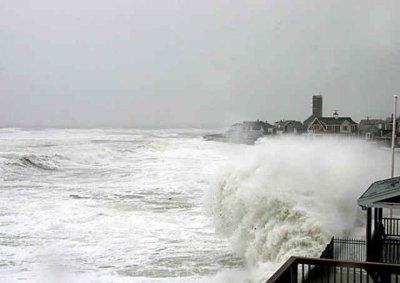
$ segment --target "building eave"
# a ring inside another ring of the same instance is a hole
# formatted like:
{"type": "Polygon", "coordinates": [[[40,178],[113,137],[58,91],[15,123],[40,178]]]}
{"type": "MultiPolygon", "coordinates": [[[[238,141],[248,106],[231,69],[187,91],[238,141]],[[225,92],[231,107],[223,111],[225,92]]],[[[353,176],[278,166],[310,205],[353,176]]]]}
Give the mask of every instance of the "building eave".
{"type": "Polygon", "coordinates": [[[364,208],[379,207],[391,207],[395,206],[399,208],[400,206],[400,199],[396,199],[396,203],[392,200],[396,198],[400,198],[400,177],[394,177],[396,178],[391,178],[375,182],[372,184],[370,186],[357,201],[358,205],[364,208]]]}

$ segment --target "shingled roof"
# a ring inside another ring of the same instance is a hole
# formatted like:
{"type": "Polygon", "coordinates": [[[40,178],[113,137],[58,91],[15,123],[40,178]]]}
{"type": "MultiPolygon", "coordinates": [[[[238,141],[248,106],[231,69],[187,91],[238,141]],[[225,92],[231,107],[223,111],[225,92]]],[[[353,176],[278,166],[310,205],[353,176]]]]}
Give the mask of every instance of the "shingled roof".
{"type": "Polygon", "coordinates": [[[306,119],[303,123],[306,127],[307,126],[316,118],[318,117],[314,115],[311,115],[310,117],[306,119]]]}
{"type": "Polygon", "coordinates": [[[351,119],[353,118],[347,117],[317,117],[313,115],[312,115],[304,121],[304,125],[307,126],[315,120],[316,118],[321,122],[326,125],[341,125],[345,120],[349,121],[351,125],[356,125],[358,124],[351,119]]]}
{"type": "Polygon", "coordinates": [[[378,208],[389,208],[400,207],[400,177],[395,177],[393,178],[387,179],[374,182],[364,193],[358,200],[357,203],[363,208],[369,208],[373,207],[378,208]]]}
{"type": "Polygon", "coordinates": [[[336,117],[338,118],[332,117],[318,117],[318,120],[322,122],[327,125],[336,125],[341,124],[345,121],[349,121],[351,125],[357,125],[357,123],[353,121],[350,117],[336,117]]]}

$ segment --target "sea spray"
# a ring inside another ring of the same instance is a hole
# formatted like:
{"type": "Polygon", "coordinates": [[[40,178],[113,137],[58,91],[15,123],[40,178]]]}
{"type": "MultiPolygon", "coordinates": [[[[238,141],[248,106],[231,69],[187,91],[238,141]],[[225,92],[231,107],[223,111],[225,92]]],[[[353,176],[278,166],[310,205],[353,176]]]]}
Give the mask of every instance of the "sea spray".
{"type": "Polygon", "coordinates": [[[364,218],[356,203],[357,199],[370,183],[379,178],[387,178],[389,151],[367,142],[358,140],[329,137],[312,138],[306,137],[265,138],[253,147],[249,147],[219,171],[212,187],[207,196],[209,211],[213,216],[217,231],[230,239],[236,252],[246,260],[248,268],[246,280],[258,282],[264,280],[268,269],[275,268],[292,255],[305,256],[319,256],[331,236],[348,237],[362,237],[364,218]]]}
{"type": "Polygon", "coordinates": [[[231,144],[204,142],[197,131],[186,130],[181,134],[175,130],[156,131],[118,130],[0,130],[0,195],[1,199],[0,220],[2,231],[0,238],[0,282],[103,282],[135,282],[139,283],[172,282],[210,282],[211,278],[220,271],[243,266],[243,260],[235,256],[227,240],[217,236],[213,228],[212,220],[203,213],[203,193],[209,186],[209,180],[216,170],[237,147],[231,144]]]}
{"type": "Polygon", "coordinates": [[[174,130],[161,132],[129,130],[0,130],[0,190],[1,194],[0,221],[2,225],[2,234],[0,238],[0,282],[56,282],[62,280],[70,282],[180,282],[262,282],[292,253],[317,254],[331,236],[363,236],[365,213],[357,209],[355,200],[374,179],[387,177],[390,172],[390,149],[378,148],[359,141],[284,139],[272,137],[254,146],[203,141],[197,131],[187,130],[188,134],[180,134],[174,130]],[[212,178],[214,183],[207,203],[215,218],[203,214],[203,192],[209,190],[212,178]],[[55,168],[51,171],[38,168],[23,157],[38,165],[55,168]],[[220,231],[225,237],[216,235],[212,218],[220,231]],[[296,225],[301,228],[292,229],[296,225]]]}

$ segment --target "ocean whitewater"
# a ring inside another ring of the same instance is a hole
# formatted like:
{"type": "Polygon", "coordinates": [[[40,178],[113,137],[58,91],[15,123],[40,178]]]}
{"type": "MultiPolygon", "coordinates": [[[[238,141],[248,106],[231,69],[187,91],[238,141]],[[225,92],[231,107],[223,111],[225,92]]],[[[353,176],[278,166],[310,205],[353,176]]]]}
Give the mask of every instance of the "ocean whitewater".
{"type": "Polygon", "coordinates": [[[343,237],[363,237],[364,213],[356,206],[356,199],[376,179],[387,178],[390,171],[390,151],[359,140],[332,138],[312,138],[292,137],[264,139],[252,146],[203,141],[204,130],[40,130],[0,129],[0,282],[263,282],[283,262],[291,255],[318,256],[332,235],[343,237]]]}

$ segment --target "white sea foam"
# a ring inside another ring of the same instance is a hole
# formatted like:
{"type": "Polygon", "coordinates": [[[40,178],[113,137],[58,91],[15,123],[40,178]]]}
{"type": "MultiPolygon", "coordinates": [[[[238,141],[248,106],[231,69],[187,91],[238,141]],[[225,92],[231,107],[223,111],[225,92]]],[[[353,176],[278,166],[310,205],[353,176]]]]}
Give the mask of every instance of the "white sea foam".
{"type": "Polygon", "coordinates": [[[64,282],[187,282],[261,282],[291,254],[318,255],[331,235],[345,236],[362,234],[363,215],[356,207],[356,199],[375,178],[387,177],[390,152],[359,141],[332,139],[267,139],[254,146],[227,144],[203,141],[199,130],[172,131],[108,130],[48,130],[32,131],[15,129],[9,130],[0,129],[0,282],[64,282]],[[204,204],[211,216],[204,214],[204,204]],[[206,190],[207,199],[202,201],[206,190]]]}
{"type": "Polygon", "coordinates": [[[216,236],[210,218],[204,215],[202,197],[215,168],[225,160],[227,145],[203,142],[198,131],[148,131],[126,130],[42,130],[38,131],[18,130],[0,130],[0,282],[119,282],[206,282],[220,269],[238,266],[242,263],[232,252],[226,240],[216,236]]]}
{"type": "MultiPolygon", "coordinates": [[[[387,178],[390,166],[390,152],[359,140],[332,138],[303,138],[288,137],[264,139],[255,146],[244,151],[219,171],[213,186],[207,196],[210,211],[218,231],[229,238],[236,252],[245,258],[248,267],[242,274],[243,282],[263,282],[275,268],[289,257],[294,255],[307,256],[319,256],[331,236],[348,237],[362,237],[364,217],[356,203],[358,197],[376,178],[387,178]]],[[[223,272],[220,277],[229,279],[229,273],[223,272]]]]}

